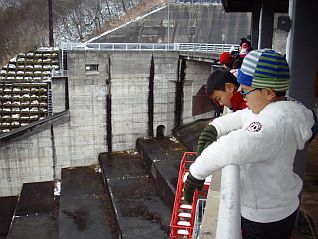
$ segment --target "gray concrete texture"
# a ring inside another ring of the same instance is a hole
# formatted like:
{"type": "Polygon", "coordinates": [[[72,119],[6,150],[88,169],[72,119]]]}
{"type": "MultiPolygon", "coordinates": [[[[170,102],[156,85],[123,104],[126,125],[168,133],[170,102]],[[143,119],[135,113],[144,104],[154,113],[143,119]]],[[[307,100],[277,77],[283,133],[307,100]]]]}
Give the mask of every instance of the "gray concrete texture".
{"type": "Polygon", "coordinates": [[[124,26],[108,34],[95,39],[93,42],[115,42],[134,43],[138,42],[149,43],[179,42],[188,43],[226,43],[237,44],[240,38],[249,34],[250,30],[251,13],[226,13],[223,9],[222,5],[214,5],[210,4],[202,5],[180,4],[169,4],[169,16],[167,6],[162,8],[155,12],[142,18],[139,18],[124,26]]]}
{"type": "MultiPolygon", "coordinates": [[[[175,126],[175,114],[176,82],[178,78],[179,54],[175,52],[113,52],[115,53],[74,51],[68,53],[68,80],[70,121],[53,127],[53,134],[48,130],[20,139],[15,139],[0,147],[0,176],[1,180],[0,191],[0,196],[8,196],[18,194],[24,182],[32,182],[50,180],[61,177],[61,168],[68,167],[87,166],[97,162],[98,154],[102,152],[107,152],[107,133],[106,128],[107,106],[106,99],[109,89],[111,93],[111,111],[112,143],[113,151],[121,151],[135,148],[136,138],[148,137],[148,102],[150,70],[152,55],[154,59],[154,80],[153,131],[155,136],[158,125],[163,125],[165,129],[165,135],[170,135],[175,126]],[[87,72],[84,67],[88,64],[98,64],[98,72],[87,72]]],[[[184,101],[184,113],[182,121],[187,122],[199,118],[207,117],[206,113],[195,118],[191,116],[192,108],[192,97],[205,82],[211,70],[210,63],[200,63],[193,61],[188,61],[185,70],[184,101]]],[[[54,114],[65,109],[63,80],[53,81],[53,90],[54,114]]]]}
{"type": "Polygon", "coordinates": [[[186,68],[184,90],[184,100],[183,119],[183,123],[185,124],[193,122],[195,120],[203,118],[213,118],[213,113],[212,111],[196,116],[192,116],[192,110],[193,106],[192,104],[193,96],[195,96],[203,85],[205,85],[208,77],[212,72],[212,68],[210,63],[194,61],[186,61],[186,68]]]}
{"type": "Polygon", "coordinates": [[[58,78],[51,81],[51,89],[54,93],[52,96],[52,107],[53,113],[65,111],[65,100],[66,102],[65,95],[65,84],[66,78],[58,78]]]}
{"type": "Polygon", "coordinates": [[[1,183],[0,188],[0,196],[7,196],[16,195],[20,192],[23,183],[46,181],[52,180],[53,176],[53,171],[52,167],[53,163],[52,146],[51,142],[50,131],[46,130],[25,138],[16,138],[5,145],[1,145],[0,150],[0,179],[1,183]]]}

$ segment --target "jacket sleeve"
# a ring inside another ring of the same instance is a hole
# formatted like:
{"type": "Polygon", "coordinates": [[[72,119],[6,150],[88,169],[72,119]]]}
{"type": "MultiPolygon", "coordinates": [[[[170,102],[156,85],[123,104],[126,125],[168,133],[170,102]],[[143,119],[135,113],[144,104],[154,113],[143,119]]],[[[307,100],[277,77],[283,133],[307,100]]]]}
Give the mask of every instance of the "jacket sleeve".
{"type": "Polygon", "coordinates": [[[210,124],[211,124],[216,128],[217,132],[218,138],[229,133],[229,132],[242,128],[243,125],[246,117],[251,117],[252,113],[249,109],[245,109],[243,110],[239,110],[235,112],[222,116],[213,120],[210,124]]]}
{"type": "Polygon", "coordinates": [[[270,119],[260,121],[252,121],[244,128],[233,131],[226,135],[221,137],[215,142],[205,149],[202,153],[190,167],[190,171],[193,176],[198,179],[203,179],[212,174],[212,172],[231,164],[238,165],[262,161],[275,159],[281,148],[284,140],[284,128],[280,123],[280,125],[270,119]]]}

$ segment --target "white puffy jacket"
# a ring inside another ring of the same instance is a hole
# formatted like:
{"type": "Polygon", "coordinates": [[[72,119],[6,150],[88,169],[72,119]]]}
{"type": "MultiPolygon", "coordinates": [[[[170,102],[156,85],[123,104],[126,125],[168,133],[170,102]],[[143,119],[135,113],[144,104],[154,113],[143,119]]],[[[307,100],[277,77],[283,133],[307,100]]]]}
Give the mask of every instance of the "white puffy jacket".
{"type": "Polygon", "coordinates": [[[202,153],[190,167],[190,172],[195,178],[203,179],[212,174],[212,172],[227,165],[232,164],[240,166],[241,182],[241,212],[243,217],[252,221],[265,223],[277,221],[287,217],[296,210],[299,205],[298,195],[302,187],[302,180],[293,171],[294,158],[297,150],[303,149],[305,144],[312,134],[311,128],[314,122],[312,112],[298,102],[292,101],[280,101],[267,105],[257,116],[247,109],[235,112],[216,119],[210,124],[214,125],[218,133],[218,140],[205,149],[202,153]]]}

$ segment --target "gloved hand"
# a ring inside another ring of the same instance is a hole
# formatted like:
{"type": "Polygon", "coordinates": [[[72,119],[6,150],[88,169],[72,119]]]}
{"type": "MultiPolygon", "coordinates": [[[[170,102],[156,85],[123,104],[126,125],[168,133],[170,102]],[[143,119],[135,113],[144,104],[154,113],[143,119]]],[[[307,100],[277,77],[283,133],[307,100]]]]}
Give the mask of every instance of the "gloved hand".
{"type": "Polygon", "coordinates": [[[194,192],[196,188],[199,191],[201,191],[203,188],[205,180],[201,180],[197,179],[190,174],[192,173],[189,173],[185,182],[184,187],[184,201],[189,204],[192,204],[194,192]]]}
{"type": "Polygon", "coordinates": [[[210,125],[210,124],[206,126],[204,130],[199,137],[198,142],[197,152],[199,156],[201,154],[203,150],[215,141],[216,141],[217,137],[217,132],[216,128],[212,125],[210,125]]]}

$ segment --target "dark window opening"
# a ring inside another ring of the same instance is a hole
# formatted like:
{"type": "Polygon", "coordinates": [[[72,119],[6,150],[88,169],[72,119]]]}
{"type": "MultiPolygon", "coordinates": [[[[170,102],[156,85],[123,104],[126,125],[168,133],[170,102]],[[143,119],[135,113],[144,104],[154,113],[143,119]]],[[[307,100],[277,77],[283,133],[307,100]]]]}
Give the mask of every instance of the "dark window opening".
{"type": "Polygon", "coordinates": [[[86,64],[85,67],[85,71],[87,72],[96,71],[94,72],[98,71],[98,66],[100,65],[96,64],[86,64]]]}

